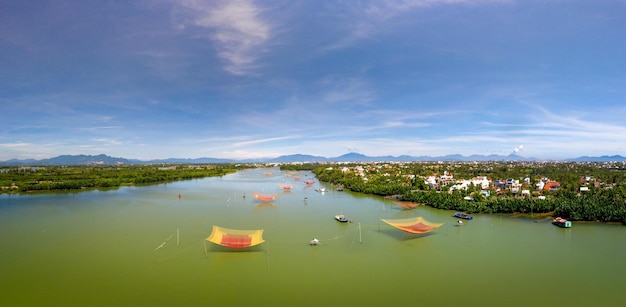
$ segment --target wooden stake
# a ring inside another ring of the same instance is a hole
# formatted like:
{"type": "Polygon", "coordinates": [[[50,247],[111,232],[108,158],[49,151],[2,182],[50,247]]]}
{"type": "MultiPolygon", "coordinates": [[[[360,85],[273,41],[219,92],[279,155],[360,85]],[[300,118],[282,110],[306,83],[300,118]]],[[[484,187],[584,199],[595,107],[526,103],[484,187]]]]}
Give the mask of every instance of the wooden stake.
{"type": "Polygon", "coordinates": [[[268,274],[271,270],[270,269],[270,257],[269,244],[266,240],[267,251],[266,249],[267,261],[267,266],[268,274]]]}
{"type": "Polygon", "coordinates": [[[204,240],[204,249],[205,257],[209,257],[208,256],[206,248],[206,240],[204,240]]]}

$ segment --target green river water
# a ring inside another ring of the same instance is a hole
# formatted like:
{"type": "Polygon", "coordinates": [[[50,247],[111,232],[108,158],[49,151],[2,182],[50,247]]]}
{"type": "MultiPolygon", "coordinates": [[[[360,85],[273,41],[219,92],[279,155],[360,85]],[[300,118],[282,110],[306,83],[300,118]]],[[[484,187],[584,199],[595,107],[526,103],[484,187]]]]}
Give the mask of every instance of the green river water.
{"type": "Polygon", "coordinates": [[[543,220],[494,215],[478,215],[458,227],[452,213],[421,206],[411,210],[403,210],[392,202],[380,198],[338,191],[319,183],[307,186],[302,181],[315,179],[310,172],[286,173],[276,168],[247,170],[226,176],[141,187],[126,187],[115,190],[33,195],[0,195],[0,306],[409,306],[614,306],[623,304],[626,285],[626,226],[576,222],[571,229],[560,229],[543,220]],[[251,248],[230,250],[204,240],[211,232],[213,225],[237,229],[264,229],[265,243],[251,248]],[[380,219],[405,218],[423,216],[427,221],[446,224],[427,235],[408,234],[383,223],[380,219]],[[253,198],[254,192],[279,195],[271,204],[263,204],[253,198]],[[334,214],[344,214],[354,223],[337,223],[334,214]],[[278,184],[294,184],[292,191],[282,191],[278,184]],[[309,242],[314,236],[320,240],[320,246],[310,246],[309,242]],[[329,190],[324,193],[316,192],[321,186],[329,190]]]}

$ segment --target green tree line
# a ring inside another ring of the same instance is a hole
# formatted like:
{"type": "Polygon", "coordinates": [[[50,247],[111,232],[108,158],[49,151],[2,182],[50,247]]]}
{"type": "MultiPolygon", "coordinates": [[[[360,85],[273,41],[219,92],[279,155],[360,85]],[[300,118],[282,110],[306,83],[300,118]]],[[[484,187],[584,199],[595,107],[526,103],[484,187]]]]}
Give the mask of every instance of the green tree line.
{"type": "MultiPolygon", "coordinates": [[[[318,167],[313,170],[319,181],[342,185],[345,189],[357,192],[382,196],[399,195],[399,200],[420,203],[439,209],[462,211],[470,213],[521,213],[525,214],[540,213],[552,213],[553,217],[559,216],[574,221],[587,221],[620,222],[626,225],[626,193],[623,183],[623,173],[617,173],[613,170],[603,170],[599,171],[607,181],[617,183],[608,188],[595,188],[592,184],[589,192],[581,194],[577,192],[582,174],[598,173],[597,169],[586,166],[578,169],[566,163],[560,169],[555,165],[549,165],[545,171],[549,175],[545,175],[535,169],[529,168],[516,169],[511,173],[500,169],[502,178],[510,178],[512,173],[523,176],[552,176],[549,178],[557,178],[568,181],[558,192],[551,193],[543,199],[536,197],[517,197],[508,193],[486,197],[478,193],[479,188],[471,187],[467,190],[441,191],[429,188],[419,176],[410,177],[406,176],[390,176],[370,173],[365,180],[351,172],[343,172],[338,169],[330,167],[318,167]],[[465,196],[471,196],[471,200],[466,200],[465,196]]],[[[465,170],[456,171],[455,175],[461,173],[471,177],[485,174],[481,172],[471,173],[469,165],[465,170]]],[[[409,167],[404,169],[404,173],[415,174],[419,172],[424,172],[423,166],[418,166],[419,169],[409,167]]]]}
{"type": "Polygon", "coordinates": [[[157,166],[143,165],[115,166],[51,166],[31,168],[24,167],[2,168],[0,174],[0,193],[17,193],[39,191],[74,190],[100,188],[113,188],[122,186],[154,184],[207,177],[221,176],[235,172],[244,166],[231,164],[216,164],[214,165],[192,165],[157,166]]]}

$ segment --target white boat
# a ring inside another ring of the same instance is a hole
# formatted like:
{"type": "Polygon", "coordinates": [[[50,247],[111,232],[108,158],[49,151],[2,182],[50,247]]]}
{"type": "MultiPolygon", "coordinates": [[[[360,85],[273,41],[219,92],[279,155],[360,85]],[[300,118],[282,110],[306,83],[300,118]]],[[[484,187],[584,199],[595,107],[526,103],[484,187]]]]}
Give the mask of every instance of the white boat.
{"type": "Polygon", "coordinates": [[[337,221],[342,222],[348,222],[348,220],[344,215],[338,214],[340,215],[336,215],[335,218],[337,221]]]}

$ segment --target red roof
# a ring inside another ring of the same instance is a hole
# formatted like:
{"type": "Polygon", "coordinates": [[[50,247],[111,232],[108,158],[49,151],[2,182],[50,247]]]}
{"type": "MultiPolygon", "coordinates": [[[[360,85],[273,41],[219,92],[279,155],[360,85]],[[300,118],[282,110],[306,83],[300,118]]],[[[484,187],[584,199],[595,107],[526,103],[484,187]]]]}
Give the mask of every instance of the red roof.
{"type": "Polygon", "coordinates": [[[555,190],[559,188],[560,187],[560,183],[556,181],[547,181],[544,186],[544,190],[555,190]]]}

